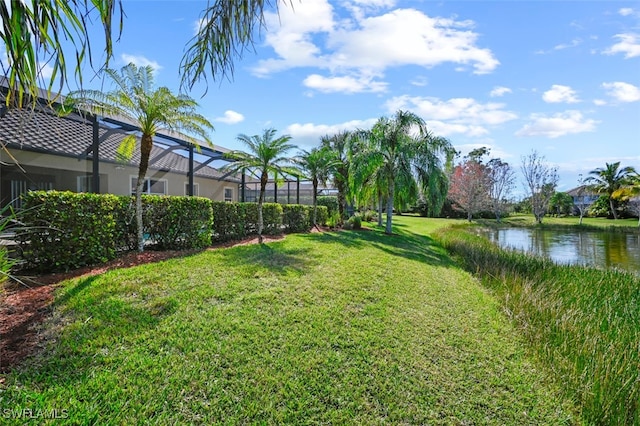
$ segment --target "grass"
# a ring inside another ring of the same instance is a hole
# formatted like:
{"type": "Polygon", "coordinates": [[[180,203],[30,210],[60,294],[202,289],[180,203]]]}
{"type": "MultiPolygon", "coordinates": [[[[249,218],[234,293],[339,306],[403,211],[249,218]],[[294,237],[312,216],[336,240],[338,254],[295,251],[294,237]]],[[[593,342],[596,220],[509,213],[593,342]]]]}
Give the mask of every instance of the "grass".
{"type": "Polygon", "coordinates": [[[216,250],[151,265],[113,271],[100,276],[66,281],[57,295],[54,317],[43,329],[50,336],[47,349],[5,377],[0,396],[5,423],[23,424],[25,419],[15,414],[24,408],[41,414],[64,409],[62,424],[211,424],[216,423],[361,424],[506,425],[574,424],[573,403],[559,397],[560,391],[529,356],[526,346],[493,297],[472,276],[454,264],[446,252],[425,234],[452,222],[404,217],[397,219],[396,236],[386,236],[377,231],[292,235],[277,243],[216,250]]]}
{"type": "Polygon", "coordinates": [[[483,238],[466,231],[472,227],[466,229],[456,228],[438,232],[438,239],[453,253],[457,255],[470,271],[476,272],[482,277],[482,281],[501,302],[505,310],[537,353],[539,358],[562,384],[565,396],[576,401],[581,410],[581,418],[588,424],[627,425],[640,423],[640,383],[639,376],[640,354],[640,278],[630,273],[576,266],[556,265],[549,260],[534,257],[518,252],[499,249],[483,238]]]}

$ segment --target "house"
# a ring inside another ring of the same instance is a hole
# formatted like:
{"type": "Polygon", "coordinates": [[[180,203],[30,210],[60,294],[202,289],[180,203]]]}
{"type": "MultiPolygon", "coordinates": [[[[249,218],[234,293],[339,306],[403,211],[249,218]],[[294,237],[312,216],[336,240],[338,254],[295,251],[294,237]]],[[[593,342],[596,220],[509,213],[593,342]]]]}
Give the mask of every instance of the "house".
{"type": "Polygon", "coordinates": [[[596,193],[592,190],[586,185],[582,185],[567,191],[567,194],[571,196],[573,200],[574,210],[578,213],[583,209],[583,213],[598,199],[600,195],[596,193]]]}
{"type": "MultiPolygon", "coordinates": [[[[137,131],[136,127],[121,120],[107,117],[82,116],[76,113],[63,117],[58,116],[50,107],[39,105],[34,108],[4,110],[0,122],[0,206],[11,204],[15,207],[20,207],[19,195],[29,190],[68,190],[78,192],[93,192],[125,195],[134,193],[139,160],[139,148],[129,162],[118,159],[117,150],[126,134],[137,131]]],[[[221,201],[238,201],[243,178],[224,174],[212,166],[213,162],[222,160],[226,150],[217,146],[213,148],[208,146],[194,147],[178,135],[158,134],[154,140],[144,191],[149,194],[174,195],[195,195],[221,201]]]]}

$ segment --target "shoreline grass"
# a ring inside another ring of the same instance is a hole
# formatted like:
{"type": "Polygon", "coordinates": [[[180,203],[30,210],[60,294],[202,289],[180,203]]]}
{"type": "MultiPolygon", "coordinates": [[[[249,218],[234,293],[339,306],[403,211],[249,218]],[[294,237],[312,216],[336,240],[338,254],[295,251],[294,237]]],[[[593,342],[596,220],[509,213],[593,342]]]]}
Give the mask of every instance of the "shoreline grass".
{"type": "Polygon", "coordinates": [[[480,276],[483,284],[490,289],[544,363],[563,387],[566,397],[576,400],[582,412],[581,416],[587,424],[606,424],[615,425],[640,424],[640,384],[638,367],[640,363],[640,278],[630,273],[567,265],[556,265],[552,261],[517,252],[498,248],[485,239],[470,232],[472,226],[460,226],[439,231],[436,238],[472,272],[480,276]]]}
{"type": "Polygon", "coordinates": [[[533,215],[516,214],[503,218],[499,223],[494,219],[475,219],[474,222],[488,227],[541,227],[551,229],[573,229],[577,228],[583,230],[613,232],[640,232],[637,219],[624,219],[612,220],[604,218],[595,218],[585,217],[582,224],[579,223],[579,217],[572,216],[564,217],[554,217],[546,216],[541,224],[536,223],[533,215]]]}
{"type": "MultiPolygon", "coordinates": [[[[426,234],[451,222],[407,218],[398,220],[396,235],[388,236],[376,231],[291,235],[276,243],[210,251],[151,265],[112,271],[99,276],[66,281],[56,297],[54,317],[44,328],[52,336],[45,351],[4,377],[0,393],[3,409],[65,410],[68,416],[55,424],[125,423],[186,424],[246,423],[417,424],[531,424],[574,424],[574,406],[529,357],[525,344],[488,291],[458,265],[426,234]]],[[[23,424],[23,419],[4,417],[8,424],[23,424]]]]}

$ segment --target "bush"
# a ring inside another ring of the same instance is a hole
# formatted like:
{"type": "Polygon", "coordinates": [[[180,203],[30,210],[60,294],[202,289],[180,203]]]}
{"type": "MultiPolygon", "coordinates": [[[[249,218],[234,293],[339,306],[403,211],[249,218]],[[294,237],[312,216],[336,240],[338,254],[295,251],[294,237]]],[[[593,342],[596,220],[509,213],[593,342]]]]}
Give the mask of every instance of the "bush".
{"type": "Polygon", "coordinates": [[[245,225],[246,217],[245,211],[247,206],[243,203],[212,201],[213,217],[213,240],[219,242],[224,242],[236,239],[244,238],[248,233],[245,225]]]}
{"type": "Polygon", "coordinates": [[[28,266],[41,270],[67,270],[91,264],[105,262],[116,257],[117,235],[114,214],[120,202],[117,196],[105,194],[79,194],[71,192],[49,191],[33,191],[23,195],[24,209],[21,214],[26,228],[20,235],[20,242],[23,249],[22,255],[28,266]]]}
{"type": "MultiPolygon", "coordinates": [[[[316,215],[317,213],[316,222],[318,226],[324,226],[328,223],[327,222],[329,216],[327,207],[318,205],[316,215]]],[[[310,221],[311,223],[312,221],[313,207],[311,207],[310,214],[310,221]]],[[[314,224],[310,223],[311,228],[314,224]]]]}
{"type": "Polygon", "coordinates": [[[263,234],[268,235],[276,235],[282,233],[283,215],[283,210],[282,205],[275,203],[263,203],[263,221],[264,227],[263,234]]]}
{"type": "Polygon", "coordinates": [[[357,230],[362,228],[362,224],[361,226],[362,221],[360,216],[358,215],[352,215],[347,221],[344,225],[345,230],[346,229],[352,229],[357,230]]]}
{"type": "Polygon", "coordinates": [[[339,210],[338,200],[336,196],[322,196],[317,198],[317,205],[326,207],[328,211],[328,217],[332,217],[333,213],[340,211],[339,210]]]}
{"type": "Polygon", "coordinates": [[[213,213],[210,199],[202,197],[143,195],[143,224],[145,232],[154,243],[157,249],[185,249],[204,248],[211,244],[213,213]]]}
{"type": "Polygon", "coordinates": [[[301,232],[308,232],[312,225],[313,207],[295,204],[282,205],[283,212],[282,221],[284,229],[284,232],[292,233],[301,232]]]}

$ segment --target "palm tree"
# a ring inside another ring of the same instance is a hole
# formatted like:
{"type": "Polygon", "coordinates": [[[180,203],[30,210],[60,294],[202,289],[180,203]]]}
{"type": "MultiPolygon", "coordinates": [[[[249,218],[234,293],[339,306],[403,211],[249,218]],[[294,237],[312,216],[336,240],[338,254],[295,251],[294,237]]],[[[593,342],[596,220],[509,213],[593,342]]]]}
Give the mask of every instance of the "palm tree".
{"type": "Polygon", "coordinates": [[[298,157],[293,160],[300,167],[307,178],[311,179],[313,188],[312,198],[313,208],[313,213],[312,222],[314,227],[317,227],[317,203],[318,187],[321,182],[326,187],[329,178],[334,168],[342,164],[337,159],[335,152],[325,147],[313,148],[310,152],[305,151],[298,157]]]}
{"type": "Polygon", "coordinates": [[[607,165],[603,168],[598,168],[589,172],[590,175],[585,181],[590,184],[590,188],[598,193],[607,194],[609,201],[609,206],[614,219],[618,218],[615,207],[615,201],[616,197],[614,193],[629,183],[633,176],[636,172],[634,168],[629,166],[620,169],[620,161],[613,163],[604,163],[607,165]]]}
{"type": "Polygon", "coordinates": [[[262,235],[263,229],[263,211],[262,209],[269,173],[282,173],[295,172],[286,166],[290,159],[284,155],[296,146],[287,143],[291,140],[291,136],[285,135],[275,138],[276,133],[276,129],[265,129],[262,135],[257,135],[249,136],[244,134],[240,134],[237,139],[248,147],[249,152],[237,151],[232,151],[225,154],[226,158],[234,161],[221,169],[230,173],[242,173],[249,172],[255,176],[260,180],[260,192],[258,202],[258,234],[259,242],[262,243],[263,239],[262,235]]]}
{"type": "Polygon", "coordinates": [[[441,155],[445,155],[448,163],[452,158],[455,152],[448,140],[430,134],[423,119],[413,113],[405,111],[398,111],[393,118],[381,117],[368,134],[372,142],[367,147],[354,155],[354,162],[360,170],[360,175],[380,173],[386,185],[387,204],[386,209],[387,215],[385,233],[392,234],[392,218],[396,192],[401,194],[401,198],[405,201],[411,198],[416,198],[418,184],[424,189],[436,188],[431,175],[435,174],[441,176],[438,171],[442,169],[441,155]]]}
{"type": "Polygon", "coordinates": [[[52,77],[46,87],[50,98],[54,84],[58,83],[58,93],[67,81],[67,50],[61,45],[71,43],[75,51],[75,78],[82,83],[82,60],[87,57],[92,64],[90,39],[87,29],[97,21],[103,25],[105,41],[105,63],[107,67],[112,54],[112,21],[115,10],[120,9],[120,31],[122,31],[123,14],[121,0],[104,0],[96,2],[73,0],[63,2],[55,0],[40,0],[36,1],[24,1],[0,2],[0,39],[4,45],[8,67],[0,62],[3,77],[7,78],[8,90],[5,100],[5,105],[11,107],[22,107],[26,102],[34,105],[39,96],[39,83],[46,83],[41,74],[45,63],[52,67],[52,77]]]}
{"type": "Polygon", "coordinates": [[[347,131],[343,131],[330,136],[328,134],[321,138],[321,145],[333,151],[339,164],[334,167],[333,174],[333,184],[338,192],[338,208],[341,222],[345,217],[345,213],[347,202],[347,198],[349,195],[349,175],[351,143],[354,137],[354,133],[347,131]]]}
{"type": "MultiPolygon", "coordinates": [[[[140,128],[140,159],[135,194],[138,249],[141,253],[144,249],[141,196],[144,184],[154,137],[159,132],[167,132],[188,133],[182,135],[190,142],[198,146],[195,138],[186,134],[194,134],[213,146],[206,131],[213,130],[213,125],[203,116],[196,112],[197,102],[185,95],[175,95],[166,87],[154,88],[153,70],[150,66],[138,68],[132,63],[121,69],[119,73],[112,69],[105,69],[106,75],[112,80],[116,87],[113,91],[107,92],[88,90],[73,92],[66,97],[64,107],[67,112],[72,108],[100,115],[118,116],[134,123],[140,128]]],[[[123,139],[117,154],[126,159],[131,159],[135,150],[137,139],[136,135],[130,134],[123,139]]]]}

